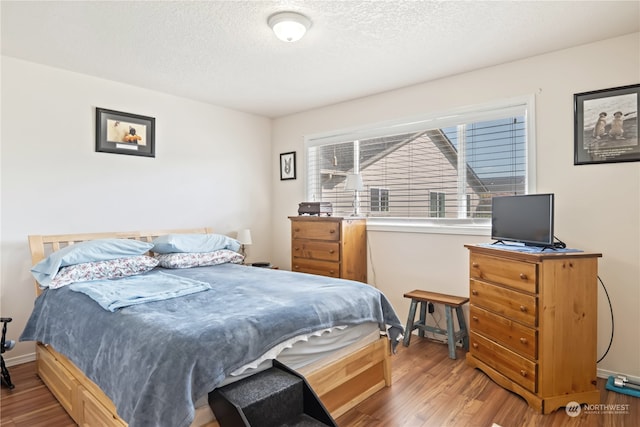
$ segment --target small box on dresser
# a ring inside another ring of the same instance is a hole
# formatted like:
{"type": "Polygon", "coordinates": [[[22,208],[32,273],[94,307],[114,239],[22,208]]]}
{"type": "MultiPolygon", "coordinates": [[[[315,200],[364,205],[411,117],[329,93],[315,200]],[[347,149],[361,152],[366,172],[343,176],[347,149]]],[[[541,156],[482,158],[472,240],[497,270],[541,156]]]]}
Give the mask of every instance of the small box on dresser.
{"type": "Polygon", "coordinates": [[[367,283],[367,267],[366,220],[362,218],[345,218],[339,217],[302,215],[289,217],[291,221],[291,267],[292,271],[308,273],[359,281],[367,283]]]}
{"type": "Polygon", "coordinates": [[[579,252],[544,252],[528,253],[482,246],[466,245],[470,252],[469,268],[470,298],[470,350],[467,354],[467,364],[480,369],[501,386],[520,395],[537,411],[547,414],[571,402],[600,404],[600,394],[596,385],[597,333],[597,260],[602,254],[579,252]]]}

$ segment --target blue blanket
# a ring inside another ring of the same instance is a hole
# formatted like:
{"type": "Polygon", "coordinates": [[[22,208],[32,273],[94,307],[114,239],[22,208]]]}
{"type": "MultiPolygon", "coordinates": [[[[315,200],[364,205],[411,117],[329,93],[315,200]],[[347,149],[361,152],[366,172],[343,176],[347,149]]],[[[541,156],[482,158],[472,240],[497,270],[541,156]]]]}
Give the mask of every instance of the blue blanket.
{"type": "Polygon", "coordinates": [[[402,331],[402,325],[385,296],[376,289],[363,283],[279,270],[263,269],[233,264],[170,271],[170,273],[209,284],[212,289],[176,298],[125,307],[113,312],[105,310],[83,293],[73,291],[67,287],[45,290],[36,300],[34,309],[20,339],[24,341],[38,341],[49,344],[71,360],[113,400],[120,416],[132,427],[150,426],[185,427],[191,424],[195,411],[194,402],[218,386],[229,373],[254,360],[278,343],[298,335],[334,326],[375,322],[388,331],[393,343],[402,331]]]}
{"type": "Polygon", "coordinates": [[[133,276],[115,280],[100,280],[70,284],[70,289],[86,294],[106,310],[113,312],[120,308],[132,305],[164,300],[203,291],[211,288],[210,284],[158,271],[153,271],[146,274],[133,276]]]}

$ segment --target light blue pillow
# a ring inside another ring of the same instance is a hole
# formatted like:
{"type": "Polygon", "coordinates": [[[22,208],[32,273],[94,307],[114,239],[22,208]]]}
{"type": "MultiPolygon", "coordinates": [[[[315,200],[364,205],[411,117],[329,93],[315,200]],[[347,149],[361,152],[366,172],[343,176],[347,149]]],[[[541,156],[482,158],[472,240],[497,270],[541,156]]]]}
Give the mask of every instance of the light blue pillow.
{"type": "Polygon", "coordinates": [[[220,234],[167,234],[169,235],[160,236],[153,240],[154,245],[152,251],[159,254],[176,253],[197,253],[212,252],[224,249],[232,250],[237,252],[240,248],[240,243],[236,240],[220,234]]]}
{"type": "Polygon", "coordinates": [[[134,256],[142,255],[149,251],[153,247],[153,243],[130,239],[113,239],[99,239],[82,242],[67,246],[51,254],[32,267],[31,272],[35,278],[42,287],[48,287],[51,281],[62,267],[83,263],[109,260],[134,256]]]}

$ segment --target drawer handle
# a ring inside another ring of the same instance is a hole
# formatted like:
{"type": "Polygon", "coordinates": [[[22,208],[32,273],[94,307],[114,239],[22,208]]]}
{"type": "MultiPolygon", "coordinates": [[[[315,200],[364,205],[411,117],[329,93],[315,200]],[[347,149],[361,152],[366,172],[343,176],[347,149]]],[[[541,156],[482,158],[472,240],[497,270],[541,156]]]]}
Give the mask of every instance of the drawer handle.
{"type": "Polygon", "coordinates": [[[472,295],[476,296],[478,295],[478,291],[474,289],[471,290],[472,295]]]}
{"type": "Polygon", "coordinates": [[[329,274],[335,274],[335,271],[333,270],[328,271],[331,273],[329,274]]]}
{"type": "Polygon", "coordinates": [[[295,246],[294,251],[299,251],[299,249],[300,248],[296,247],[295,246]]]}
{"type": "Polygon", "coordinates": [[[332,254],[336,251],[333,250],[329,250],[329,253],[332,254]]]}
{"type": "Polygon", "coordinates": [[[477,316],[473,316],[472,319],[477,322],[479,321],[478,317],[477,316]]]}
{"type": "Polygon", "coordinates": [[[293,231],[297,232],[300,232],[300,228],[297,228],[293,231]]]}
{"type": "Polygon", "coordinates": [[[476,349],[479,347],[477,343],[473,343],[472,346],[476,349]]]}
{"type": "Polygon", "coordinates": [[[473,268],[478,268],[479,266],[479,264],[475,262],[473,262],[472,265],[473,268]]]}
{"type": "Polygon", "coordinates": [[[520,273],[519,277],[521,278],[519,279],[525,280],[529,279],[528,278],[526,274],[524,273],[520,273]]]}
{"type": "Polygon", "coordinates": [[[299,269],[300,268],[297,264],[296,266],[295,264],[294,269],[299,269]]]}
{"type": "Polygon", "coordinates": [[[527,376],[527,372],[525,370],[521,370],[520,373],[522,377],[526,377],[527,376]]]}
{"type": "Polygon", "coordinates": [[[526,338],[522,337],[519,339],[521,343],[526,345],[528,342],[528,340],[526,338]]]}
{"type": "Polygon", "coordinates": [[[522,305],[520,307],[520,311],[523,312],[527,312],[527,307],[522,305]]]}
{"type": "Polygon", "coordinates": [[[336,232],[336,230],[335,229],[331,229],[329,230],[330,234],[332,234],[336,232]]]}

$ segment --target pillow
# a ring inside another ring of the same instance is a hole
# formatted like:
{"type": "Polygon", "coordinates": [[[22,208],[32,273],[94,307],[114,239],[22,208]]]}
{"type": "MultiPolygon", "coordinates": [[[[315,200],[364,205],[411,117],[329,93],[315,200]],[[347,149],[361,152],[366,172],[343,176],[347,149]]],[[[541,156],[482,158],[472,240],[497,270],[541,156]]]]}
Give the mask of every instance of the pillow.
{"type": "Polygon", "coordinates": [[[227,249],[238,252],[241,244],[236,240],[223,235],[215,234],[167,234],[169,235],[160,236],[153,240],[154,245],[152,251],[159,254],[176,253],[200,253],[213,252],[218,250],[227,249]]]}
{"type": "Polygon", "coordinates": [[[158,260],[161,267],[173,269],[182,268],[188,268],[202,266],[208,266],[226,263],[239,263],[243,261],[244,257],[240,254],[231,250],[219,250],[217,251],[202,253],[182,253],[160,254],[156,255],[156,259],[158,260]]]}
{"type": "Polygon", "coordinates": [[[49,284],[49,288],[54,289],[76,282],[84,282],[97,280],[122,278],[139,274],[149,271],[158,265],[159,261],[151,256],[141,255],[140,256],[77,264],[61,268],[49,284]]]}
{"type": "Polygon", "coordinates": [[[41,286],[47,287],[58,271],[62,267],[83,263],[109,260],[114,259],[142,255],[149,251],[153,247],[152,243],[129,239],[120,239],[112,238],[110,239],[101,239],[86,241],[71,245],[52,253],[48,256],[32,267],[31,272],[41,286]]]}

